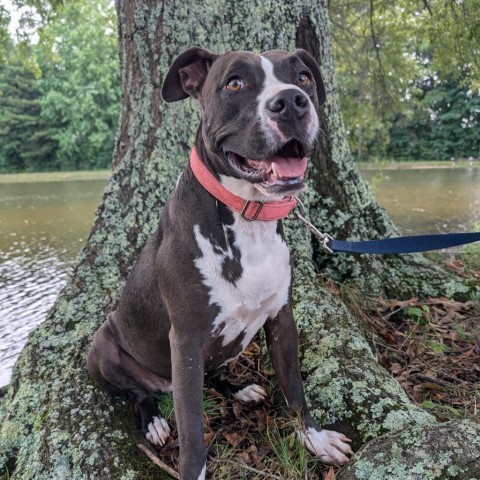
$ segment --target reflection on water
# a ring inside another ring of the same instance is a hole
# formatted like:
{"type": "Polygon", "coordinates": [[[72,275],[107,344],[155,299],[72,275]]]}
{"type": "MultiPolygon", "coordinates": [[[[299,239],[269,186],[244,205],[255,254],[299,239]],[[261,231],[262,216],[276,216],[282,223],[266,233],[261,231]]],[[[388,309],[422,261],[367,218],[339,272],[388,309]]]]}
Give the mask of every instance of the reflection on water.
{"type": "Polygon", "coordinates": [[[11,369],[16,358],[27,339],[28,333],[43,320],[61,288],[65,283],[76,256],[84,244],[92,223],[95,210],[99,203],[106,181],[78,181],[35,183],[0,184],[0,386],[8,383],[11,369]]]}
{"type": "Polygon", "coordinates": [[[401,231],[404,235],[427,233],[444,233],[454,231],[466,231],[470,229],[473,221],[480,221],[480,168],[476,167],[464,168],[429,169],[407,170],[390,170],[362,172],[363,176],[370,184],[378,201],[385,207],[401,231]]]}
{"type": "MultiPolygon", "coordinates": [[[[79,250],[83,247],[91,227],[95,210],[100,200],[105,181],[69,181],[45,183],[0,184],[0,386],[8,383],[11,369],[16,357],[26,341],[29,332],[43,320],[65,282],[79,250]]],[[[480,168],[474,169],[460,169],[400,170],[379,172],[365,172],[365,176],[371,183],[378,199],[386,208],[404,233],[411,234],[468,229],[472,220],[480,220],[480,168]]]]}

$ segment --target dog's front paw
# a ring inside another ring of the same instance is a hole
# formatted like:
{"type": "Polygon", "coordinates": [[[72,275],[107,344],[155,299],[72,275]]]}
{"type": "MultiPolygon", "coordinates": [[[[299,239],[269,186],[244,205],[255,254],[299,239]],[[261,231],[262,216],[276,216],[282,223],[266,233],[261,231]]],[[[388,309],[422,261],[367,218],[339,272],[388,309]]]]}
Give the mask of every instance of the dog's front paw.
{"type": "Polygon", "coordinates": [[[324,463],[332,463],[342,465],[348,462],[350,456],[354,454],[348,442],[352,441],[344,435],[335,431],[323,430],[317,430],[313,428],[308,428],[305,432],[301,432],[302,443],[310,452],[319,457],[324,463]]]}
{"type": "Polygon", "coordinates": [[[251,384],[238,391],[234,393],[233,397],[238,400],[244,403],[254,402],[258,402],[264,400],[267,396],[266,391],[260,386],[256,384],[251,384]]]}
{"type": "Polygon", "coordinates": [[[166,420],[160,417],[154,416],[147,427],[146,439],[155,445],[159,446],[163,446],[170,435],[170,428],[166,420]]]}

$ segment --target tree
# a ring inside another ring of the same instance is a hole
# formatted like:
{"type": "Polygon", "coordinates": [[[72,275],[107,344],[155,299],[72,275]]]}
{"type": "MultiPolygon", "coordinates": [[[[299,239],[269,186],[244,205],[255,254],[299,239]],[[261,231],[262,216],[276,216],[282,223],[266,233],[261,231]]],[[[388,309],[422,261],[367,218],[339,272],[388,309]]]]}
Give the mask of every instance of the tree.
{"type": "Polygon", "coordinates": [[[11,39],[8,31],[8,27],[10,22],[10,16],[8,12],[4,6],[0,4],[0,64],[4,63],[4,51],[9,47],[11,43],[11,39]]]}
{"type": "Polygon", "coordinates": [[[419,86],[420,92],[419,107],[410,116],[397,115],[390,133],[390,143],[387,149],[389,156],[400,158],[416,158],[440,160],[448,160],[452,157],[456,158],[475,157],[480,155],[480,97],[470,89],[460,86],[458,82],[453,81],[435,82],[433,78],[419,86]]]}
{"type": "MultiPolygon", "coordinates": [[[[11,384],[1,405],[0,458],[7,465],[12,479],[72,478],[159,479],[159,470],[139,454],[135,446],[140,436],[124,403],[114,403],[94,385],[85,372],[85,357],[91,337],[115,302],[137,254],[158,221],[160,209],[187,159],[198,120],[198,110],[191,100],[174,106],[162,104],[160,94],[162,78],[176,54],[194,43],[219,51],[241,48],[262,51],[275,47],[291,50],[297,46],[308,50],[321,61],[328,99],[321,115],[324,134],[312,159],[309,194],[304,196],[309,214],[321,228],[345,238],[394,234],[394,226],[363,184],[351,159],[338,106],[325,5],[313,0],[298,2],[178,2],[118,1],[122,73],[122,115],[114,153],[113,171],[88,242],[69,281],[43,325],[32,334],[15,367],[11,384]]],[[[400,258],[325,257],[308,232],[291,220],[285,228],[293,251],[296,275],[294,294],[296,318],[300,329],[303,368],[307,372],[306,389],[313,412],[320,420],[350,424],[357,448],[363,446],[351,462],[337,477],[343,479],[473,478],[480,466],[479,426],[466,420],[457,424],[440,424],[428,413],[410,402],[399,385],[377,364],[363,332],[341,301],[324,288],[319,279],[319,268],[358,280],[361,289],[392,294],[459,294],[467,288],[460,281],[416,254],[400,258]]]]}
{"type": "Polygon", "coordinates": [[[120,80],[119,76],[115,10],[108,0],[93,2],[81,1],[55,5],[55,9],[47,9],[45,5],[35,1],[33,10],[27,10],[22,20],[23,24],[29,26],[18,31],[14,41],[3,28],[2,19],[4,12],[0,9],[0,43],[6,45],[2,54],[0,102],[3,108],[0,114],[0,130],[2,137],[0,148],[1,163],[3,171],[44,170],[67,170],[107,168],[110,162],[119,115],[120,80]],[[39,39],[32,38],[33,32],[39,39]]]}
{"type": "Polygon", "coordinates": [[[10,172],[14,171],[32,171],[44,169],[44,165],[49,163],[53,167],[51,160],[55,155],[57,144],[51,137],[49,126],[42,116],[41,93],[38,87],[38,82],[32,72],[19,62],[12,59],[7,63],[0,66],[0,171],[10,172]]]}
{"type": "Polygon", "coordinates": [[[50,124],[50,137],[58,143],[57,158],[61,169],[68,170],[99,168],[106,168],[109,164],[114,143],[114,136],[118,123],[119,83],[115,12],[108,0],[102,0],[95,2],[71,2],[58,9],[45,26],[39,31],[41,41],[35,50],[37,62],[42,72],[39,87],[42,93],[42,117],[50,124]],[[79,23],[78,18],[84,19],[79,23]]]}
{"type": "MultiPolygon", "coordinates": [[[[372,0],[368,2],[340,1],[329,2],[340,96],[351,147],[356,157],[362,159],[384,156],[389,142],[389,130],[392,125],[402,128],[413,117],[412,131],[414,127],[417,110],[423,110],[421,101],[426,79],[437,79],[436,84],[455,83],[460,87],[477,92],[480,81],[479,56],[476,39],[480,34],[476,12],[479,6],[477,0],[457,1],[446,0],[402,1],[372,0]],[[400,125],[395,121],[401,119],[400,125]]],[[[434,147],[430,146],[426,156],[435,155],[434,147]]],[[[467,156],[468,149],[456,152],[458,156],[467,156]]],[[[433,117],[429,121],[435,125],[441,121],[433,117]]],[[[459,120],[457,128],[462,128],[459,120]]],[[[479,94],[473,93],[474,99],[479,94]]]]}

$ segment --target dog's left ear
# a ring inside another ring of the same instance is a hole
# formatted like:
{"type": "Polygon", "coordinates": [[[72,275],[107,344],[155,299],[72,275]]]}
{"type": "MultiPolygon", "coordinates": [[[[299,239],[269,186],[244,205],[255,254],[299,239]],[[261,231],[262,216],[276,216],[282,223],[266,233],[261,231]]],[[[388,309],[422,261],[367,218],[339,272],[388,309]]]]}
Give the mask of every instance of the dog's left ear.
{"type": "Polygon", "coordinates": [[[316,90],[318,102],[321,107],[324,104],[326,97],[325,89],[319,66],[315,60],[306,50],[300,49],[296,49],[294,52],[295,56],[296,54],[310,70],[313,74],[316,86],[316,90]]]}
{"type": "Polygon", "coordinates": [[[175,59],[166,76],[162,88],[162,98],[167,102],[173,102],[181,100],[191,96],[197,99],[200,92],[211,65],[219,56],[205,49],[198,47],[192,47],[182,53],[175,59]]]}

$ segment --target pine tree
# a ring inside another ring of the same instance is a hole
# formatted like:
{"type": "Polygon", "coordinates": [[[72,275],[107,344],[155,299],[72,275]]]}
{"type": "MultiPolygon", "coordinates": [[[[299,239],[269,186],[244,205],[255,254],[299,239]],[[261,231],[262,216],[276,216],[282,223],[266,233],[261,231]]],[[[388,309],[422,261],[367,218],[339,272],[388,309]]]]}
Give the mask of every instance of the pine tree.
{"type": "Polygon", "coordinates": [[[14,62],[0,66],[0,171],[13,172],[40,170],[55,167],[50,161],[54,156],[57,146],[55,141],[51,139],[51,133],[48,126],[42,118],[41,113],[41,95],[37,85],[37,81],[32,73],[18,62],[14,62]]]}

